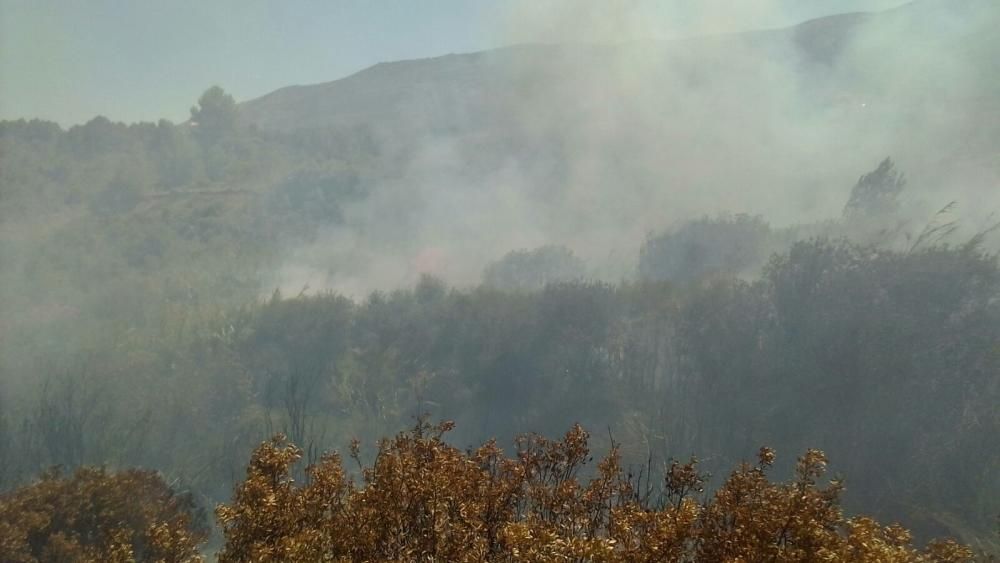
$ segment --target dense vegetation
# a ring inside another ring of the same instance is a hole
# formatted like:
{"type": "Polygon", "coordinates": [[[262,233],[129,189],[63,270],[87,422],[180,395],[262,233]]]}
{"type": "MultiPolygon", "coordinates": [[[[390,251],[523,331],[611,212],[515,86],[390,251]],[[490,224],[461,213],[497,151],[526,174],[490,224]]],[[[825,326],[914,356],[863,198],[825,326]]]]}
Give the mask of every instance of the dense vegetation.
{"type": "Polygon", "coordinates": [[[660,483],[650,483],[651,475],[626,471],[616,446],[599,464],[591,480],[580,475],[590,458],[587,434],[577,425],[559,442],[528,434],[516,440],[516,458],[507,458],[493,440],[465,454],[441,439],[452,426],[447,423],[434,427],[421,423],[413,431],[382,442],[372,465],[363,468],[356,445],[350,454],[362,469],[361,485],[353,483],[337,455],[327,456],[311,468],[305,485],[295,485],[290,470],[302,452],[278,438],[258,448],[232,502],[217,509],[227,542],[218,560],[225,562],[262,561],[586,561],[619,562],[685,561],[700,562],[737,561],[954,562],[971,561],[972,551],[949,541],[932,543],[923,553],[911,547],[909,533],[898,526],[883,527],[869,518],[845,519],[838,504],[843,484],[835,480],[823,487],[818,484],[827,463],[823,453],[811,449],[797,461],[794,480],[786,484],[769,482],[767,473],[776,458],[773,450],[761,448],[756,464],[742,463],[715,492],[702,500],[704,480],[695,461],[670,464],[660,483]]]}
{"type": "MultiPolygon", "coordinates": [[[[587,479],[583,471],[591,460],[587,433],[575,425],[560,442],[525,434],[515,441],[516,457],[507,458],[494,440],[465,453],[443,441],[453,423],[432,426],[422,421],[411,431],[381,442],[372,465],[364,467],[358,442],[352,442],[350,456],[358,465],[360,484],[346,470],[338,453],[327,454],[306,469],[304,484],[296,484],[292,470],[304,453],[279,435],[255,449],[244,481],[237,486],[232,502],[216,508],[225,540],[217,560],[224,562],[402,561],[590,561],[613,562],[664,561],[714,562],[719,561],[972,562],[973,551],[952,541],[932,541],[923,552],[912,546],[910,533],[898,525],[884,527],[868,517],[845,518],[839,505],[843,484],[838,478],[820,486],[827,462],[823,452],[809,450],[797,461],[793,481],[773,484],[767,476],[776,452],[761,447],[756,464],[742,463],[713,494],[703,495],[706,476],[699,472],[696,460],[671,463],[657,481],[649,466],[636,472],[626,469],[616,443],[587,479]]],[[[188,497],[176,497],[154,473],[130,471],[114,475],[101,470],[80,469],[69,479],[50,473],[40,481],[0,497],[0,547],[5,562],[191,562],[203,560],[196,547],[205,540],[205,530],[188,497]]]]}
{"type": "Polygon", "coordinates": [[[0,496],[0,560],[11,563],[60,562],[126,563],[132,561],[182,562],[197,559],[199,546],[209,537],[204,515],[195,505],[190,495],[175,495],[167,484],[153,471],[130,470],[112,474],[103,469],[79,468],[69,478],[54,472],[45,473],[37,482],[0,496]]]}
{"type": "MultiPolygon", "coordinates": [[[[231,98],[215,88],[204,95],[187,124],[117,124],[101,118],[68,130],[40,122],[0,122],[0,231],[3,235],[0,302],[0,489],[13,490],[52,466],[152,467],[207,507],[228,500],[250,450],[275,432],[284,432],[309,462],[320,462],[322,452],[356,437],[367,443],[394,433],[422,413],[458,421],[452,442],[466,445],[529,431],[552,435],[578,422],[591,429],[609,428],[624,465],[697,454],[705,471],[722,475],[767,444],[784,453],[823,449],[846,477],[846,508],[905,524],[923,538],[950,535],[989,548],[1000,506],[1000,371],[1000,266],[983,236],[955,244],[950,223],[932,224],[907,238],[893,214],[905,183],[888,161],[858,182],[842,217],[828,224],[775,228],[758,216],[701,217],[649,237],[636,254],[636,267],[613,283],[594,280],[583,261],[563,246],[513,252],[487,267],[482,286],[454,288],[431,276],[408,288],[355,299],[323,291],[271,295],[267,277],[287,248],[310,241],[318,230],[350,224],[345,208],[367,199],[398,157],[366,143],[364,131],[270,134],[242,125],[231,98]]],[[[365,233],[377,244],[397,244],[387,219],[387,232],[365,233]]],[[[460,453],[410,436],[458,464],[460,453]]],[[[851,525],[831,516],[841,542],[851,537],[851,525]]],[[[326,266],[350,270],[357,255],[326,266]]],[[[611,449],[611,438],[598,433],[597,447],[611,449]]],[[[708,481],[708,489],[724,491],[729,481],[708,481]]],[[[733,478],[750,479],[756,469],[743,468],[733,478]]]]}
{"type": "Polygon", "coordinates": [[[558,284],[533,293],[507,293],[485,288],[458,292],[428,278],[413,290],[374,295],[360,304],[334,294],[281,298],[203,318],[180,311],[146,334],[121,334],[67,366],[40,373],[42,384],[7,426],[6,475],[16,481],[47,465],[113,462],[160,468],[218,499],[224,497],[242,455],[267,432],[282,430],[313,452],[356,435],[369,439],[391,432],[422,409],[461,420],[464,440],[532,429],[549,432],[578,420],[596,429],[611,425],[629,455],[698,453],[724,467],[747,455],[756,444],[769,443],[788,451],[814,445],[831,453],[849,477],[854,499],[873,511],[917,518],[946,529],[957,516],[987,523],[998,509],[997,450],[988,446],[997,431],[997,268],[994,260],[973,248],[935,248],[908,254],[817,240],[798,244],[769,263],[766,276],[756,283],[724,278],[684,289],[658,282],[614,287],[596,283],[558,284]]]}

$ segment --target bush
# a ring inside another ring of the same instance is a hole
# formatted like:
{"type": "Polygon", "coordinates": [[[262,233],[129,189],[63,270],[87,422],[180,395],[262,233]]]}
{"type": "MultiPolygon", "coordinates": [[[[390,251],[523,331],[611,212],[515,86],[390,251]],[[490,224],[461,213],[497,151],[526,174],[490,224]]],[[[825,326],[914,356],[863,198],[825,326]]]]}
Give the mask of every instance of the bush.
{"type": "Polygon", "coordinates": [[[740,465],[713,495],[702,495],[704,479],[695,462],[670,464],[659,487],[650,487],[645,475],[635,476],[622,468],[616,446],[597,466],[593,478],[586,482],[580,475],[590,458],[587,433],[577,425],[558,442],[531,435],[516,440],[516,457],[507,459],[494,441],[466,453],[444,443],[443,435],[453,427],[449,422],[434,427],[421,422],[413,430],[381,443],[372,466],[364,467],[355,441],[350,454],[361,470],[361,484],[354,484],[335,453],[308,469],[307,483],[298,486],[289,475],[302,452],[279,435],[254,452],[245,481],[237,487],[232,504],[219,506],[217,513],[226,537],[221,562],[402,561],[430,560],[441,561],[863,561],[942,562],[971,560],[971,551],[952,542],[934,542],[923,552],[912,547],[910,533],[896,525],[884,527],[868,518],[845,519],[838,503],[843,486],[836,480],[820,487],[826,461],[822,452],[810,450],[799,460],[793,481],[773,484],[766,476],[775,452],[762,448],[757,463],[740,465]]]}
{"type": "Polygon", "coordinates": [[[717,275],[729,276],[743,274],[760,266],[769,251],[771,232],[770,226],[761,217],[740,214],[734,216],[706,217],[685,223],[676,230],[649,237],[641,247],[638,271],[641,279],[659,281],[692,282],[708,276],[717,275]]]}
{"type": "Polygon", "coordinates": [[[209,536],[204,513],[198,510],[190,496],[175,494],[155,472],[134,470],[111,473],[99,468],[80,468],[67,478],[56,471],[48,472],[37,482],[0,496],[0,560],[13,563],[54,562],[154,562],[175,563],[201,561],[197,547],[209,536]]]}
{"type": "Polygon", "coordinates": [[[491,263],[483,270],[483,285],[503,290],[522,291],[539,290],[550,284],[578,281],[586,278],[586,264],[569,249],[563,246],[547,245],[530,250],[517,250],[507,253],[503,258],[491,263]]]}

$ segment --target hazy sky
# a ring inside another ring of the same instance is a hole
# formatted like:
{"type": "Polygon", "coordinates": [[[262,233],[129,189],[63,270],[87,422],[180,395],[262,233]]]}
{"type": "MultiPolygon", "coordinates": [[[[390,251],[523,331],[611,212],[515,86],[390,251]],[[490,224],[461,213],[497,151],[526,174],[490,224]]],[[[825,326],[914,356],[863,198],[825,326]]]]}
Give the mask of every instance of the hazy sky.
{"type": "Polygon", "coordinates": [[[595,22],[609,20],[613,38],[625,27],[633,40],[642,36],[663,37],[784,26],[809,18],[839,12],[885,9],[905,2],[901,0],[609,0],[587,3],[580,0],[361,0],[351,1],[317,0],[288,1],[238,0],[0,0],[0,118],[43,117],[68,125],[83,122],[98,114],[125,121],[187,118],[187,110],[206,87],[218,83],[243,101],[286,85],[315,83],[339,78],[377,62],[480,50],[521,41],[607,40],[609,36],[573,33],[581,27],[578,20],[563,18],[567,5],[575,18],[589,18],[587,29],[595,22]]]}

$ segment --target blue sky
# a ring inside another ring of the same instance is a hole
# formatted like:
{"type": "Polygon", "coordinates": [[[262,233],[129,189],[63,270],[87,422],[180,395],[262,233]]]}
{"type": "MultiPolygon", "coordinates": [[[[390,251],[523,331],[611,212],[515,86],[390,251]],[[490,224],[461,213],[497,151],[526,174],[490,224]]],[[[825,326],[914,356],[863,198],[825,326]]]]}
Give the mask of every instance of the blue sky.
{"type": "Polygon", "coordinates": [[[607,0],[589,3],[582,0],[297,0],[293,1],[225,0],[0,0],[0,118],[40,117],[71,125],[101,114],[115,120],[186,119],[188,108],[208,86],[218,83],[240,100],[249,99],[286,85],[315,83],[336,79],[382,61],[474,51],[524,41],[600,41],[688,35],[783,26],[830,13],[882,9],[905,3],[901,0],[607,0]]]}

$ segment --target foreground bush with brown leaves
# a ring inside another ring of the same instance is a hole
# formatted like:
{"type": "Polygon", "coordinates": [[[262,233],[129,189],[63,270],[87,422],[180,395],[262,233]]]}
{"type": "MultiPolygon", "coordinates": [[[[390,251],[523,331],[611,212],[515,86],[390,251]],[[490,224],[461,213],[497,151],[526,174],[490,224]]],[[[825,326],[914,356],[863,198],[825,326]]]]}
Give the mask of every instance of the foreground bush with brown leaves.
{"type": "Polygon", "coordinates": [[[80,468],[70,476],[64,476],[55,471],[45,474],[37,482],[0,496],[0,561],[5,563],[136,562],[188,563],[201,560],[197,547],[207,539],[208,528],[189,495],[175,495],[156,472],[135,470],[111,473],[99,468],[80,468]]]}
{"type": "Polygon", "coordinates": [[[694,462],[667,467],[661,487],[652,488],[624,470],[616,447],[599,463],[591,480],[579,476],[589,457],[587,433],[575,426],[560,442],[529,435],[517,440],[516,456],[508,459],[493,441],[468,454],[446,444],[442,438],[452,425],[431,426],[422,422],[413,430],[381,443],[373,465],[364,468],[355,442],[350,450],[362,473],[360,485],[350,478],[337,454],[328,455],[307,470],[305,484],[296,484],[290,475],[302,452],[279,435],[253,453],[246,480],[237,487],[232,503],[216,509],[226,540],[219,557],[222,562],[404,561],[594,561],[617,562],[670,561],[707,562],[742,561],[959,562],[972,560],[971,550],[949,541],[931,543],[924,551],[912,546],[909,532],[898,526],[883,526],[868,518],[845,518],[839,505],[841,483],[818,484],[827,463],[821,451],[809,451],[799,459],[793,481],[773,484],[766,476],[775,454],[766,447],[760,451],[757,464],[738,466],[714,494],[700,501],[704,481],[694,462]]]}

